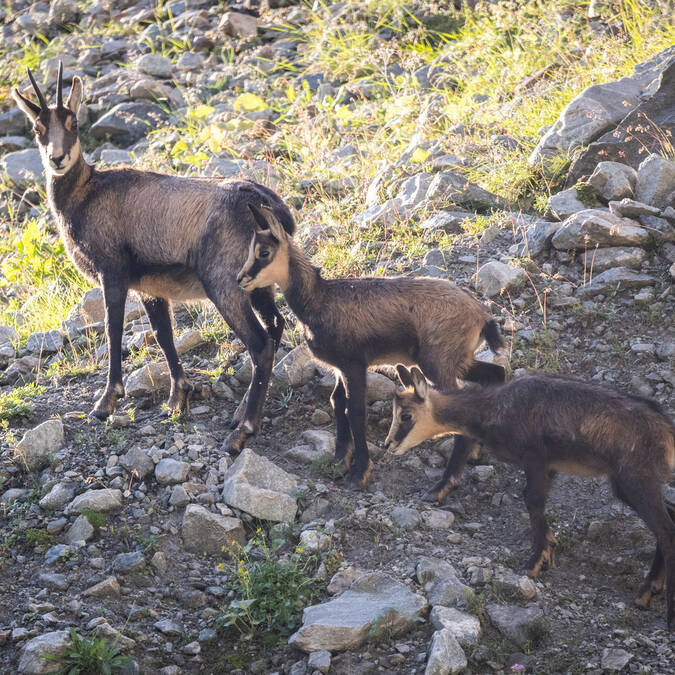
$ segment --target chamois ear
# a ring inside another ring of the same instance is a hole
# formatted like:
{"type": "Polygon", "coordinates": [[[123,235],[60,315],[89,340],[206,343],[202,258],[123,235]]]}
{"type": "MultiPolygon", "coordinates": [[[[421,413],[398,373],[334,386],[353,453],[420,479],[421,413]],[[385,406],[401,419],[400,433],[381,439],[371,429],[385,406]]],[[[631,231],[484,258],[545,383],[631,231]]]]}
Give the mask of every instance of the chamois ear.
{"type": "Polygon", "coordinates": [[[41,108],[20,93],[17,88],[12,88],[12,96],[19,107],[30,120],[34,122],[41,112],[41,108]]]}
{"type": "Polygon", "coordinates": [[[75,75],[72,79],[71,89],[65,105],[72,112],[77,115],[79,107],[81,103],[83,95],[83,84],[81,78],[75,75]]]}
{"type": "Polygon", "coordinates": [[[415,367],[411,369],[410,373],[412,380],[412,384],[418,397],[424,400],[427,396],[428,392],[428,383],[425,376],[419,368],[415,367]]]}
{"type": "Polygon", "coordinates": [[[279,241],[285,241],[286,237],[286,232],[271,208],[263,205],[263,207],[270,230],[273,236],[279,241]]]}
{"type": "Polygon", "coordinates": [[[256,222],[257,228],[262,231],[269,230],[269,225],[267,220],[265,216],[260,207],[248,201],[248,207],[252,214],[256,222]]]}
{"type": "Polygon", "coordinates": [[[413,382],[410,371],[407,367],[401,364],[397,364],[396,368],[399,379],[404,388],[413,388],[413,382]]]}

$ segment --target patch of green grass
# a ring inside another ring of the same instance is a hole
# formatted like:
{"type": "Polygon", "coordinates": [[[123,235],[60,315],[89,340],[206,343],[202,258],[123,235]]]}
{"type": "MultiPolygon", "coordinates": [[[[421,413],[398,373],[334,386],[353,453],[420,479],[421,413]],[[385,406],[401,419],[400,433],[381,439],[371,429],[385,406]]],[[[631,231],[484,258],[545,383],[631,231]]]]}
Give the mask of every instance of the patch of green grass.
{"type": "Polygon", "coordinates": [[[262,529],[258,528],[256,535],[246,547],[234,551],[234,560],[229,565],[232,574],[231,587],[235,597],[225,609],[219,621],[220,626],[234,626],[243,634],[264,639],[267,644],[277,643],[288,637],[299,625],[303,609],[319,598],[326,581],[312,577],[311,572],[317,563],[316,556],[305,556],[300,546],[289,556],[284,559],[277,558],[269,545],[262,529]],[[258,559],[253,557],[254,548],[258,559]]]}
{"type": "Polygon", "coordinates": [[[25,538],[28,545],[33,546],[38,546],[43,553],[52,546],[54,542],[54,538],[44,529],[29,528],[25,532],[25,538]]]}
{"type": "Polygon", "coordinates": [[[19,421],[24,422],[31,418],[33,411],[33,406],[30,400],[44,393],[44,387],[33,383],[29,383],[11,389],[0,394],[0,423],[8,424],[11,421],[19,421]]]}
{"type": "Polygon", "coordinates": [[[89,508],[84,508],[81,512],[82,515],[84,515],[91,526],[97,529],[99,529],[106,526],[107,522],[107,515],[93,510],[89,508]]]}
{"type": "Polygon", "coordinates": [[[71,644],[64,653],[59,655],[49,654],[43,654],[42,657],[58,664],[60,668],[59,672],[63,675],[110,675],[120,672],[126,664],[130,662],[131,658],[122,654],[119,645],[109,644],[106,638],[81,638],[72,627],[70,631],[71,644]]]}

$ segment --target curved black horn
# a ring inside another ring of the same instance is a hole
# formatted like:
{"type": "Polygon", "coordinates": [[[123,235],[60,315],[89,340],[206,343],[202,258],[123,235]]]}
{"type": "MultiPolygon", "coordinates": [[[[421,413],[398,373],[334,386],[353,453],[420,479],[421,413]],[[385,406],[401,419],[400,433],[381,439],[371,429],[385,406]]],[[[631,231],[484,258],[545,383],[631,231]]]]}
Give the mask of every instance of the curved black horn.
{"type": "Polygon", "coordinates": [[[57,81],[57,108],[62,108],[63,106],[62,79],[63,73],[63,65],[61,59],[59,62],[57,81]]]}
{"type": "Polygon", "coordinates": [[[46,110],[48,107],[45,100],[43,95],[38,86],[29,68],[27,66],[26,70],[32,85],[38,98],[39,103],[42,110],[46,110]]]}

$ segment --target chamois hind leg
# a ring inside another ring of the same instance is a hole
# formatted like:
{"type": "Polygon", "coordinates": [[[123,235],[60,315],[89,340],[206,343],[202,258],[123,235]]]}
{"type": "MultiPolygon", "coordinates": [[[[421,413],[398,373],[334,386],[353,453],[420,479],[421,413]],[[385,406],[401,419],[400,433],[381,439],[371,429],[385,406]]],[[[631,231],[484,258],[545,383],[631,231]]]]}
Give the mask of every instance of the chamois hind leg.
{"type": "Polygon", "coordinates": [[[106,312],[105,323],[108,348],[108,375],[106,387],[102,395],[95,404],[91,415],[101,420],[105,419],[115,411],[118,398],[123,397],[125,392],[122,380],[122,355],[121,350],[124,316],[124,310],[128,289],[128,282],[126,276],[118,270],[102,273],[100,277],[103,288],[105,308],[106,312]]]}
{"type": "Polygon", "coordinates": [[[474,382],[485,386],[503,384],[506,378],[506,372],[503,366],[493,363],[474,360],[467,372],[463,375],[462,379],[466,381],[474,382]]]}
{"type": "MultiPolygon", "coordinates": [[[[278,350],[285,325],[285,320],[274,303],[273,290],[270,288],[255,289],[250,295],[252,304],[254,309],[258,314],[264,325],[269,335],[274,340],[274,354],[278,350]]],[[[248,390],[242,398],[232,418],[232,428],[236,428],[243,418],[247,405],[249,392],[248,390]]]]}
{"type": "Polygon", "coordinates": [[[348,368],[342,369],[347,397],[347,414],[354,445],[354,452],[348,475],[349,486],[365,486],[369,478],[372,466],[368,451],[366,437],[366,365],[359,363],[351,364],[348,368]]]}
{"type": "Polygon", "coordinates": [[[233,278],[230,284],[229,278],[223,283],[223,279],[219,285],[204,283],[207,294],[228,324],[245,345],[250,355],[253,366],[251,381],[247,393],[245,413],[237,428],[233,430],[225,441],[224,448],[227,452],[237,453],[242,450],[247,439],[258,432],[264,403],[270,379],[274,357],[274,342],[257,318],[250,303],[248,294],[241,290],[233,278]]]}
{"type": "Polygon", "coordinates": [[[170,411],[182,413],[188,409],[190,396],[194,388],[186,376],[177,354],[174,342],[169,302],[161,298],[141,297],[142,301],[159,345],[163,352],[170,370],[171,382],[171,388],[167,406],[170,411]]]}
{"type": "Polygon", "coordinates": [[[661,590],[665,576],[667,616],[667,624],[670,630],[675,614],[675,525],[663,500],[661,483],[655,480],[641,480],[635,475],[618,474],[611,477],[616,496],[634,509],[654,534],[657,540],[657,547],[652,566],[638,593],[636,604],[642,607],[648,606],[652,594],[661,590]]]}
{"type": "Polygon", "coordinates": [[[347,412],[347,399],[344,384],[341,373],[335,372],[336,379],[334,389],[330,398],[336,421],[336,444],[334,460],[334,464],[338,465],[343,462],[347,468],[351,461],[354,448],[354,444],[347,412]]]}
{"type": "Polygon", "coordinates": [[[526,573],[532,577],[536,577],[544,566],[552,567],[555,563],[554,548],[557,543],[546,521],[545,514],[545,504],[551,484],[552,472],[549,472],[543,465],[530,465],[525,467],[526,479],[526,486],[524,492],[524,499],[530,517],[532,533],[533,547],[532,555],[526,566],[526,573]]]}

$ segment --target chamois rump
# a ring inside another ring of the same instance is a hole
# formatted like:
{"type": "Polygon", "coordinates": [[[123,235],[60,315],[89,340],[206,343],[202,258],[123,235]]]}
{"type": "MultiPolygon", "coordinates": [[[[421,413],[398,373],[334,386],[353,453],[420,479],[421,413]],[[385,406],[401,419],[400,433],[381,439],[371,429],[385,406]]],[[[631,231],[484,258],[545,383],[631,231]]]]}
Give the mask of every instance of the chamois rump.
{"type": "Polygon", "coordinates": [[[84,161],[78,136],[77,113],[84,92],[81,79],[74,76],[68,100],[62,101],[62,64],[59,64],[55,106],[49,107],[30,70],[28,74],[38,100],[38,105],[13,88],[12,95],[20,108],[32,122],[46,175],[48,202],[68,252],[80,272],[104,290],[109,361],[107,384],[91,414],[103,420],[115,410],[118,398],[123,396],[121,346],[125,300],[130,289],[138,291],[170,370],[171,388],[168,407],[179,412],[187,408],[192,388],[178,359],[173,340],[170,302],[209,298],[249,351],[253,365],[251,384],[234,418],[233,427],[224,447],[238,452],[247,438],[257,432],[274,358],[285,324],[275,305],[271,288],[260,288],[249,294],[238,285],[235,275],[244,262],[255,223],[247,206],[250,202],[269,205],[290,236],[296,227],[289,209],[271,189],[249,181],[225,181],[174,176],[126,168],[98,170],[84,161]]]}
{"type": "Polygon", "coordinates": [[[398,390],[394,398],[393,420],[385,446],[396,455],[427,439],[448,433],[463,434],[483,443],[500,459],[521,466],[526,476],[524,498],[532,526],[533,552],[527,566],[528,575],[536,576],[545,564],[553,565],[556,541],[545,521],[545,504],[552,480],[557,471],[582,476],[607,475],[616,496],[635,510],[656,537],[657,547],[651,568],[640,588],[635,601],[640,608],[647,608],[653,595],[666,586],[667,622],[670,629],[675,612],[675,509],[666,508],[661,489],[670,478],[675,465],[675,425],[655,402],[645,398],[621,393],[611,388],[564,376],[534,375],[518,378],[502,386],[483,388],[473,387],[443,392],[430,387],[420,369],[398,367],[399,378],[405,389],[398,390]]]}
{"type": "MultiPolygon", "coordinates": [[[[482,382],[504,382],[505,371],[502,366],[474,360],[474,351],[484,339],[494,352],[501,354],[505,347],[496,324],[481,304],[467,292],[448,281],[429,278],[368,278],[324,279],[319,271],[290,239],[272,209],[251,203],[250,207],[258,226],[250,242],[249,255],[238,276],[242,287],[248,291],[277,283],[290,307],[302,324],[309,347],[315,356],[335,369],[336,381],[331,398],[337,425],[335,463],[349,466],[348,481],[365,486],[372,467],[366,443],[366,375],[368,367],[377,364],[418,364],[430,379],[445,388],[457,386],[458,376],[482,382]]],[[[430,496],[442,499],[451,480],[463,465],[472,447],[459,438],[442,480],[433,488],[430,496]]]]}

